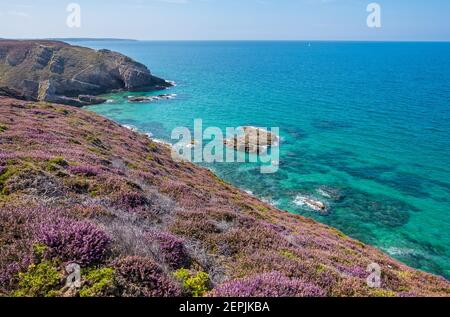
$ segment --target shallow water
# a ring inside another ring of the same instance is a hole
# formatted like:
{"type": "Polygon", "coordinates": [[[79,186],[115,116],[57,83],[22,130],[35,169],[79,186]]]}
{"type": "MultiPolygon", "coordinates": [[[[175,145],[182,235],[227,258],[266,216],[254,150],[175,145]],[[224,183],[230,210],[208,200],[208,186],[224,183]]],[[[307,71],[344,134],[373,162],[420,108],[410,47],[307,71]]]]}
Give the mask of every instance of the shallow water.
{"type": "Polygon", "coordinates": [[[274,174],[261,174],[256,164],[214,164],[208,166],[224,179],[269,201],[281,208],[313,218],[337,228],[353,237],[376,246],[409,265],[450,278],[450,58],[450,43],[382,43],[268,42],[77,42],[78,45],[117,50],[142,62],[151,68],[154,74],[176,82],[177,86],[165,92],[177,94],[176,99],[137,104],[126,103],[125,94],[110,95],[113,102],[88,108],[114,120],[153,134],[156,138],[170,140],[171,129],[178,126],[192,127],[194,118],[202,118],[204,126],[233,127],[248,125],[280,128],[282,138],[280,170],[274,174]],[[318,213],[299,203],[304,196],[324,201],[330,208],[327,214],[318,213]]]}

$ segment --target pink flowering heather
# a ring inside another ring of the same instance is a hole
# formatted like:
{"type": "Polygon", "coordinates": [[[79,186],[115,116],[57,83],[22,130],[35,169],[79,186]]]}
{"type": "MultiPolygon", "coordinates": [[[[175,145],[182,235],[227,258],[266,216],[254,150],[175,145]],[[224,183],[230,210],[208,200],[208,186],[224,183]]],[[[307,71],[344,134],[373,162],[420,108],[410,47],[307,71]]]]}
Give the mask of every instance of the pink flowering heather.
{"type": "Polygon", "coordinates": [[[114,205],[120,208],[131,211],[140,209],[148,204],[148,201],[144,194],[137,192],[133,192],[129,191],[131,192],[119,192],[114,199],[114,205]]]}
{"type": "Polygon", "coordinates": [[[27,271],[29,264],[35,261],[36,242],[47,245],[46,256],[63,262],[76,261],[85,266],[115,267],[119,294],[125,296],[185,296],[178,282],[172,280],[173,272],[179,268],[207,272],[216,288],[211,294],[215,296],[374,296],[382,294],[393,296],[448,296],[449,284],[445,279],[411,269],[376,249],[356,241],[334,229],[306,218],[279,210],[234,187],[215,176],[211,171],[189,163],[174,162],[169,148],[152,142],[147,136],[134,132],[98,115],[75,107],[16,100],[0,96],[0,124],[8,127],[0,136],[0,295],[11,294],[18,288],[18,273],[27,271]],[[383,269],[382,288],[377,292],[367,286],[365,269],[370,262],[378,262],[383,269]]]}
{"type": "Polygon", "coordinates": [[[211,295],[217,297],[321,297],[325,296],[325,292],[317,286],[305,282],[299,279],[290,279],[278,272],[271,273],[267,273],[225,283],[212,290],[211,295]]]}
{"type": "Polygon", "coordinates": [[[55,221],[48,223],[42,224],[38,233],[38,242],[48,246],[47,256],[53,258],[58,258],[64,261],[70,262],[74,262],[85,265],[93,264],[101,261],[106,255],[110,241],[109,237],[101,230],[94,225],[86,221],[80,221],[64,218],[60,218],[55,221]]]}
{"type": "Polygon", "coordinates": [[[162,270],[152,259],[143,257],[128,257],[118,261],[115,266],[118,282],[122,288],[123,296],[150,297],[178,297],[182,295],[181,288],[174,281],[164,274],[162,270]]]}
{"type": "Polygon", "coordinates": [[[156,242],[158,250],[159,255],[165,263],[167,263],[171,268],[176,269],[189,266],[190,261],[189,257],[183,243],[184,241],[176,236],[169,233],[162,232],[158,231],[151,231],[148,235],[151,240],[156,242]]]}
{"type": "Polygon", "coordinates": [[[68,169],[72,174],[84,176],[89,177],[97,176],[97,175],[101,174],[101,170],[99,168],[90,166],[82,166],[76,165],[78,166],[69,166],[68,169]]]}

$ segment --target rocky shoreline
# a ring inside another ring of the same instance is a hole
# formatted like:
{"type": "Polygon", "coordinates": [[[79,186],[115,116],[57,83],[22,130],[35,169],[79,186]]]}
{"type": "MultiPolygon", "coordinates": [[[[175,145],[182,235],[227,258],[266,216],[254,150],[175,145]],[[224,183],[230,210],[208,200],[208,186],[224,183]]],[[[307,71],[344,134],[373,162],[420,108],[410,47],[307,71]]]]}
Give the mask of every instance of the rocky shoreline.
{"type": "Polygon", "coordinates": [[[116,91],[143,91],[162,90],[172,86],[172,83],[153,75],[147,67],[119,53],[108,50],[95,50],[77,46],[73,46],[63,42],[31,40],[22,41],[16,40],[0,40],[0,95],[13,98],[32,101],[44,101],[80,107],[102,103],[107,100],[95,96],[116,91]]]}

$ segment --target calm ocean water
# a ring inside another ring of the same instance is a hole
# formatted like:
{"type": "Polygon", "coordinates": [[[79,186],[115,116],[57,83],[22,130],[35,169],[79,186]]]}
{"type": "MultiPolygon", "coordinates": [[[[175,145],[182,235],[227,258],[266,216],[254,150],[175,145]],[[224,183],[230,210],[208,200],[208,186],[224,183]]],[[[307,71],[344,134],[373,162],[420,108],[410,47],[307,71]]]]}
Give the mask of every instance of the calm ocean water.
{"type": "Polygon", "coordinates": [[[120,123],[134,126],[143,132],[151,132],[156,138],[170,140],[171,129],[178,126],[192,127],[194,118],[202,118],[205,126],[232,127],[251,125],[280,128],[282,138],[280,172],[262,175],[255,164],[215,164],[208,166],[226,180],[288,211],[310,217],[335,227],[353,237],[377,247],[411,266],[450,278],[450,43],[236,42],[90,42],[75,43],[95,48],[106,48],[122,52],[149,66],[154,74],[176,82],[177,86],[167,91],[178,95],[174,100],[163,100],[147,104],[129,104],[122,94],[108,96],[115,102],[88,108],[120,123]],[[331,207],[329,215],[321,215],[300,204],[302,197],[313,197],[325,202],[331,207]]]}

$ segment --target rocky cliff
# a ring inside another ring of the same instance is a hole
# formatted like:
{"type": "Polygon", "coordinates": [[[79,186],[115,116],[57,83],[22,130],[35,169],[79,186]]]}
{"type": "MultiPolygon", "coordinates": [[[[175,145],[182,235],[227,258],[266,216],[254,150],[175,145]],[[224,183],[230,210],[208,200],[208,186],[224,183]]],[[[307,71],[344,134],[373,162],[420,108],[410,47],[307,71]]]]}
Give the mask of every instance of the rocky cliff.
{"type": "Polygon", "coordinates": [[[73,46],[63,42],[53,41],[26,41],[0,40],[0,95],[7,96],[14,96],[22,99],[46,101],[78,106],[102,102],[102,100],[91,96],[118,90],[135,91],[141,91],[163,89],[171,85],[168,82],[152,75],[147,67],[121,54],[107,50],[95,50],[83,47],[73,46]]]}
{"type": "Polygon", "coordinates": [[[23,296],[450,296],[450,284],[442,278],[412,269],[392,259],[378,250],[354,240],[334,229],[305,218],[281,211],[222,181],[209,171],[188,163],[176,163],[171,158],[169,148],[155,143],[146,136],[129,130],[93,113],[72,107],[0,97],[0,295],[23,296]],[[66,265],[74,262],[82,267],[80,289],[65,288],[66,265]],[[381,268],[380,287],[372,288],[367,284],[368,268],[375,263],[381,268]]]}

